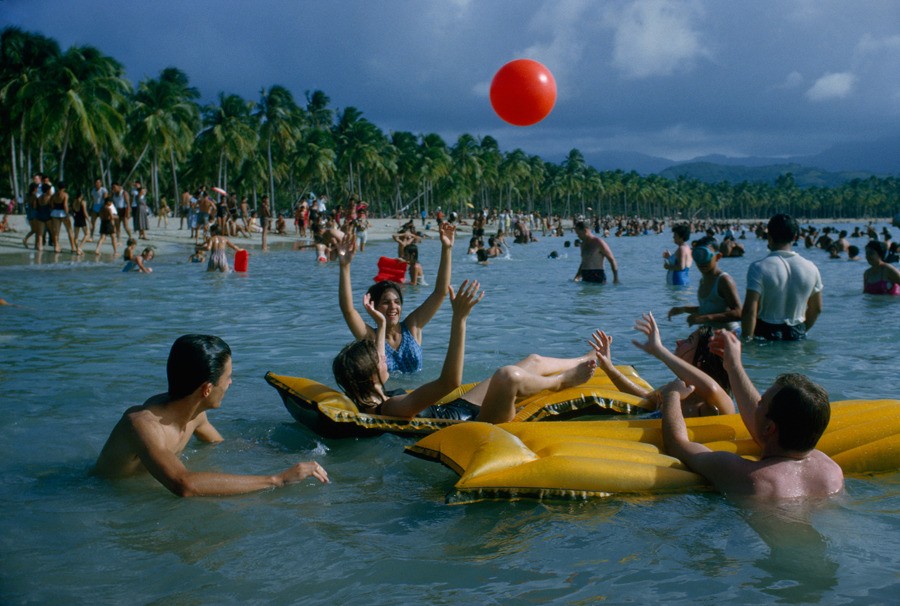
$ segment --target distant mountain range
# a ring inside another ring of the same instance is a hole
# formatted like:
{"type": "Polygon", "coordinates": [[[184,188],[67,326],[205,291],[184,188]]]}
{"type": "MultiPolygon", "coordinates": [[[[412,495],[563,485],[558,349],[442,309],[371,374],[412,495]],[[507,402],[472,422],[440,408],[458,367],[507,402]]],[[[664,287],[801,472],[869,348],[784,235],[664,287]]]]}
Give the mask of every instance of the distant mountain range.
{"type": "Polygon", "coordinates": [[[817,155],[782,158],[746,157],[737,158],[720,155],[700,156],[689,161],[680,162],[633,152],[602,152],[584,155],[586,162],[600,171],[614,170],[633,171],[643,175],[656,174],[673,179],[683,176],[713,183],[724,181],[738,183],[745,181],[774,183],[778,176],[790,172],[799,186],[834,186],[856,178],[900,176],[900,137],[889,137],[870,142],[839,144],[817,155]]]}

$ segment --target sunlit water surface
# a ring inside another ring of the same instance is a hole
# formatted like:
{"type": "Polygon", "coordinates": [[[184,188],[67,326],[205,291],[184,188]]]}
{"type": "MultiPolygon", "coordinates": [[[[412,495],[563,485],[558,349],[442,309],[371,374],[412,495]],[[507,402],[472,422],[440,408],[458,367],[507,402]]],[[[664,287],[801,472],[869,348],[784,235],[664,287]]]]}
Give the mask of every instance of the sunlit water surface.
{"type": "MultiPolygon", "coordinates": [[[[845,496],[806,511],[745,508],[712,493],[657,496],[623,496],[579,502],[502,501],[450,506],[443,501],[457,478],[449,469],[402,454],[409,439],[387,435],[370,439],[324,440],[295,423],[262,377],[267,370],[332,383],[329,361],[350,336],[336,304],[338,266],[316,264],[312,253],[285,249],[252,254],[249,274],[213,275],[187,262],[186,252],[159,255],[152,275],[122,274],[119,262],[43,257],[40,265],[25,255],[0,268],[0,296],[19,306],[0,308],[2,410],[0,439],[0,603],[335,604],[361,600],[371,604],[562,603],[887,603],[895,601],[900,562],[898,473],[849,479],[845,496]],[[187,331],[220,334],[234,350],[234,385],[211,419],[227,441],[214,447],[191,443],[183,456],[190,468],[264,474],[313,457],[326,467],[334,483],[324,487],[313,483],[241,497],[178,500],[148,477],[110,483],[89,477],[89,469],[123,408],[165,388],[165,359],[173,339],[187,331]]],[[[578,249],[565,249],[560,238],[512,248],[511,257],[480,266],[464,254],[464,241],[454,250],[454,284],[469,276],[480,280],[488,295],[470,317],[465,379],[476,380],[532,351],[561,357],[585,352],[588,333],[599,326],[613,335],[616,363],[632,364],[654,385],[670,379],[665,367],[630,345],[636,315],[652,309],[668,344],[690,332],[683,318],[665,319],[670,306],[694,303],[698,272],[689,288],[667,287],[660,252],[673,246],[669,234],[609,240],[621,266],[621,285],[573,284],[578,249]]],[[[899,298],[861,295],[864,261],[829,260],[823,251],[800,251],[819,264],[825,284],[825,312],[805,343],[748,346],[744,361],[752,378],[762,387],[783,371],[805,372],[827,387],[833,399],[900,397],[897,364],[899,298]]],[[[418,377],[395,380],[396,386],[411,386],[438,373],[447,341],[450,309],[446,304],[425,331],[425,369],[418,377]]],[[[352,266],[358,300],[371,280],[379,254],[394,255],[394,244],[375,243],[352,266]]],[[[748,263],[766,254],[763,241],[746,240],[747,257],[722,261],[743,294],[748,263]]],[[[427,240],[420,248],[428,282],[434,283],[439,244],[427,240]]],[[[431,289],[410,287],[406,293],[407,311],[424,299],[431,289]]]]}

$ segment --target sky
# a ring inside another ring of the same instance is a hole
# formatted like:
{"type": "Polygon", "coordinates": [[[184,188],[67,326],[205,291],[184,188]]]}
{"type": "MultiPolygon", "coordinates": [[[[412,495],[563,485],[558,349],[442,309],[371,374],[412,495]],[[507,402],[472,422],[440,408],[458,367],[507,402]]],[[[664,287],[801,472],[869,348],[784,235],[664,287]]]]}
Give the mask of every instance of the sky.
{"type": "Polygon", "coordinates": [[[683,0],[246,0],[0,0],[0,29],[12,25],[57,39],[61,47],[93,45],[122,63],[131,82],[157,77],[169,65],[183,70],[208,104],[222,92],[256,100],[264,87],[283,85],[303,104],[307,91],[322,90],[337,110],[352,106],[386,132],[438,133],[451,146],[462,133],[496,138],[504,152],[517,148],[557,162],[575,147],[585,154],[627,151],[681,161],[704,155],[785,157],[816,154],[836,144],[900,136],[900,0],[683,0]],[[491,79],[503,64],[518,57],[541,61],[555,76],[559,95],[551,115],[536,125],[521,128],[506,124],[493,112],[489,97],[491,79]]]}

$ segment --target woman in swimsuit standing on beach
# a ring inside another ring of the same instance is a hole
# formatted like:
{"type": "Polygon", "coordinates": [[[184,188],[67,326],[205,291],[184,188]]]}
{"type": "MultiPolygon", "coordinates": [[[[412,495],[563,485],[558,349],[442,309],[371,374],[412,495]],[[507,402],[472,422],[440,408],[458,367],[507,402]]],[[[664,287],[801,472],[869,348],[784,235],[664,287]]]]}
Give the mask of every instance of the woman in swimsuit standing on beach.
{"type": "Polygon", "coordinates": [[[887,246],[883,241],[871,240],[865,245],[865,257],[870,266],[864,271],[864,285],[863,292],[869,294],[877,294],[900,295],[900,270],[885,261],[888,250],[887,246]]]}
{"type": "MultiPolygon", "coordinates": [[[[377,311],[385,316],[386,330],[384,350],[388,372],[419,372],[422,368],[422,330],[441,307],[451,279],[452,249],[455,237],[455,227],[447,222],[440,228],[441,257],[434,290],[423,303],[401,321],[403,298],[400,285],[390,281],[380,281],[369,289],[368,293],[377,311]]],[[[345,235],[337,245],[337,249],[340,265],[339,304],[346,323],[356,339],[374,339],[376,330],[365,322],[354,306],[353,301],[350,268],[355,251],[356,239],[352,232],[345,235]]]]}

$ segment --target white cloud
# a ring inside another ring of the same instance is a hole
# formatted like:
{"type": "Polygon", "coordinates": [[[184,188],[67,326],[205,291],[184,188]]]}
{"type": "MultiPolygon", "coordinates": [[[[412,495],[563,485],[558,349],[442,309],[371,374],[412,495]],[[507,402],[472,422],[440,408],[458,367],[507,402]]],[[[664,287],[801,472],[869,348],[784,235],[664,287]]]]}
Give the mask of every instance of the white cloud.
{"type": "Polygon", "coordinates": [[[670,75],[679,70],[690,69],[696,60],[711,55],[702,43],[700,33],[696,30],[694,22],[702,13],[698,5],[689,2],[675,3],[658,0],[636,0],[612,17],[612,24],[615,29],[615,44],[612,63],[628,77],[641,78],[658,75],[670,75]]]}
{"type": "Polygon", "coordinates": [[[806,93],[807,98],[815,102],[833,99],[845,98],[852,93],[856,78],[852,73],[846,72],[840,73],[830,73],[825,75],[818,79],[815,83],[806,93]]]}

